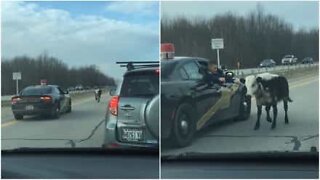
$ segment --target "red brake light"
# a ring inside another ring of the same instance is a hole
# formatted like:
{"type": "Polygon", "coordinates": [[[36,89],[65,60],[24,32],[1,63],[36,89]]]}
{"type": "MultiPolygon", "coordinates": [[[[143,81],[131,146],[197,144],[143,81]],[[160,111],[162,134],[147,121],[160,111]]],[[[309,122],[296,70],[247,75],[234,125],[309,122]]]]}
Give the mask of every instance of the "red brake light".
{"type": "Polygon", "coordinates": [[[158,76],[160,74],[160,70],[158,69],[155,70],[155,71],[158,76]]]}
{"type": "Polygon", "coordinates": [[[21,100],[21,98],[19,97],[12,97],[11,102],[12,104],[16,104],[17,102],[21,100]]]}
{"type": "Polygon", "coordinates": [[[112,96],[112,97],[109,103],[109,110],[112,115],[117,116],[118,114],[118,108],[119,100],[119,96],[112,96]]]}
{"type": "Polygon", "coordinates": [[[39,98],[45,102],[51,102],[52,99],[51,96],[42,96],[39,98]]]}

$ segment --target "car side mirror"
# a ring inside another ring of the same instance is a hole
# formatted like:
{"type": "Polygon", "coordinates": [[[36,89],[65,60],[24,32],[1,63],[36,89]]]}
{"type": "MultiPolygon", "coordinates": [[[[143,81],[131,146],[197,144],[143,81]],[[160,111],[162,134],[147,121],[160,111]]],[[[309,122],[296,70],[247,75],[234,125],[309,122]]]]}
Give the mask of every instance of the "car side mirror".
{"type": "Polygon", "coordinates": [[[111,88],[109,91],[109,95],[112,96],[114,96],[116,91],[116,88],[111,88]]]}
{"type": "Polygon", "coordinates": [[[230,71],[229,71],[225,73],[225,76],[228,78],[234,78],[234,73],[230,71]]]}

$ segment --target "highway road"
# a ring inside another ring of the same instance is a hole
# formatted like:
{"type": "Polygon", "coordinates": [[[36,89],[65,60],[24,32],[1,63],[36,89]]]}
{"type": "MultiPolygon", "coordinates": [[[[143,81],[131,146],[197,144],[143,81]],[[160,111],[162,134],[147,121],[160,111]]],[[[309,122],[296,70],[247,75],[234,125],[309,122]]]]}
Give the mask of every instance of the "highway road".
{"type": "MultiPolygon", "coordinates": [[[[317,74],[299,78],[289,80],[290,86],[290,95],[295,102],[289,104],[289,125],[284,124],[283,104],[279,104],[279,112],[276,130],[270,130],[271,124],[265,121],[265,113],[263,112],[260,129],[254,132],[253,128],[256,121],[256,111],[255,102],[252,103],[252,112],[249,120],[239,122],[229,121],[222,123],[213,125],[199,132],[195,138],[191,146],[185,148],[175,149],[167,147],[162,147],[162,155],[179,154],[185,152],[227,152],[260,151],[309,151],[311,146],[318,147],[319,111],[319,78],[317,74]]],[[[1,119],[2,149],[8,149],[22,147],[101,147],[103,142],[104,126],[103,120],[109,97],[108,95],[103,94],[101,103],[96,103],[93,96],[84,98],[73,100],[73,111],[69,114],[64,114],[58,119],[44,119],[40,117],[28,117],[23,120],[17,121],[13,119],[10,107],[2,107],[1,119]]]]}
{"type": "Polygon", "coordinates": [[[278,105],[278,112],[277,125],[276,129],[271,130],[271,124],[265,120],[266,115],[263,107],[262,117],[259,130],[253,130],[257,117],[257,110],[254,99],[252,102],[251,115],[249,119],[245,121],[236,122],[229,120],[222,123],[212,125],[198,132],[193,142],[190,146],[183,148],[174,148],[163,145],[161,151],[162,155],[176,155],[189,152],[209,153],[236,152],[281,151],[309,151],[312,146],[318,147],[319,141],[319,115],[319,75],[314,73],[314,74],[302,78],[289,80],[290,91],[290,95],[294,102],[290,103],[288,113],[289,119],[289,123],[287,126],[284,122],[284,116],[283,105],[282,103],[278,105]]]}
{"type": "Polygon", "coordinates": [[[1,119],[2,119],[1,129],[2,141],[2,149],[9,149],[21,147],[101,147],[103,140],[103,133],[104,135],[103,127],[104,123],[100,123],[103,121],[109,97],[106,93],[102,95],[101,102],[97,103],[94,99],[94,95],[79,99],[73,99],[72,112],[68,114],[62,114],[59,119],[47,119],[40,117],[30,116],[18,121],[14,120],[10,107],[2,107],[1,119]],[[99,128],[95,129],[96,125],[99,128]]]}

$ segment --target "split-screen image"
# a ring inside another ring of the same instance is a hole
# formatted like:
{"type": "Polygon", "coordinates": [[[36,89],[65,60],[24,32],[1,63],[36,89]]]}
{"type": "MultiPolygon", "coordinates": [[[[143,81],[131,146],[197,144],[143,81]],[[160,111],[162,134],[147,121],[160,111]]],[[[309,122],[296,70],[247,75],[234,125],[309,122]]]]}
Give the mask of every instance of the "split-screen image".
{"type": "Polygon", "coordinates": [[[1,1],[1,178],[6,179],[319,179],[319,1],[1,1]]]}

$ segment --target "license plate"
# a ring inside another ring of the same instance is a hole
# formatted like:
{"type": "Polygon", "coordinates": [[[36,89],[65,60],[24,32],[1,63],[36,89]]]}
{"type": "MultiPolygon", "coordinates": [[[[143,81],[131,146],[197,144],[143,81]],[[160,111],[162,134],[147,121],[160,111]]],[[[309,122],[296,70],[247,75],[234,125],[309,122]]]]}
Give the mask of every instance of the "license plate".
{"type": "Polygon", "coordinates": [[[34,110],[34,106],[32,105],[27,105],[25,108],[27,111],[34,110]]]}
{"type": "Polygon", "coordinates": [[[143,141],[143,138],[144,134],[142,129],[125,128],[122,128],[122,136],[121,134],[122,140],[127,141],[137,142],[138,141],[143,141]]]}

